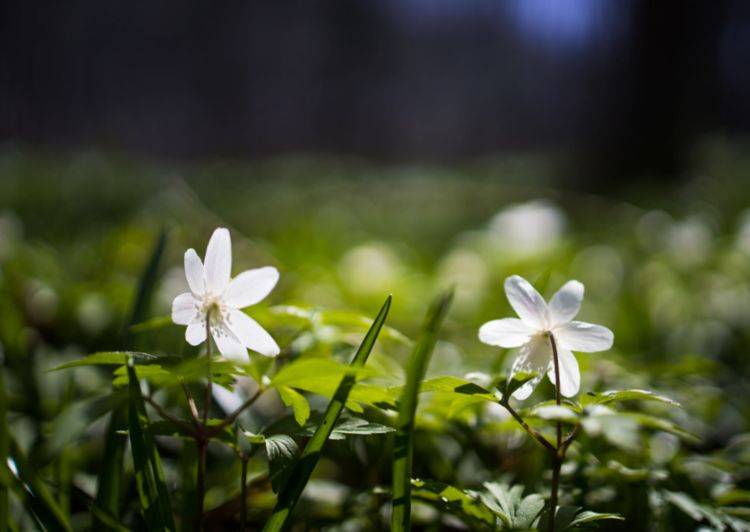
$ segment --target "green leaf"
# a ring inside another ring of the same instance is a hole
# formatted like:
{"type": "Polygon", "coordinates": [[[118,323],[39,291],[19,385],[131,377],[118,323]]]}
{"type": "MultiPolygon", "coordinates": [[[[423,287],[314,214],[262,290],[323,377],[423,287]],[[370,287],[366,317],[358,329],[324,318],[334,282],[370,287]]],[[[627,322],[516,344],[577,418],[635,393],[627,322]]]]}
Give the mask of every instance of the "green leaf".
{"type": "Polygon", "coordinates": [[[463,491],[455,487],[436,480],[429,480],[411,479],[411,498],[430,503],[444,511],[448,512],[460,518],[474,529],[479,527],[486,528],[494,528],[495,520],[493,513],[481,502],[478,493],[463,491]]]}
{"type": "Polygon", "coordinates": [[[577,414],[570,408],[564,405],[548,404],[542,404],[534,407],[525,413],[524,417],[532,417],[545,420],[575,423],[578,419],[577,414]]]}
{"type": "MultiPolygon", "coordinates": [[[[279,531],[288,527],[290,516],[315,467],[326,442],[329,438],[355,384],[355,376],[348,372],[342,379],[324,414],[322,422],[306,446],[300,458],[295,464],[289,480],[279,494],[277,503],[271,516],[264,526],[264,531],[279,531]]],[[[350,365],[354,368],[362,368],[365,364],[388,314],[392,298],[388,296],[377,316],[361,343],[350,365]]]]}
{"type": "Polygon", "coordinates": [[[351,375],[358,379],[374,373],[363,368],[354,368],[348,365],[329,359],[313,357],[299,359],[281,368],[271,381],[271,386],[291,386],[296,388],[307,389],[307,387],[321,388],[332,384],[334,389],[346,375],[351,375]]]}
{"type": "Polygon", "coordinates": [[[659,430],[671,433],[684,439],[694,441],[700,441],[700,437],[680,427],[674,423],[666,419],[642,413],[624,412],[619,414],[622,416],[633,420],[643,427],[659,430]]]}
{"type": "Polygon", "coordinates": [[[420,384],[420,393],[431,392],[441,392],[465,395],[477,395],[482,397],[491,402],[496,402],[497,399],[492,392],[483,387],[468,380],[451,376],[443,376],[426,380],[420,384]]]}
{"type": "Polygon", "coordinates": [[[278,386],[277,389],[282,400],[285,404],[293,409],[294,418],[300,426],[304,426],[310,415],[310,407],[306,398],[302,395],[291,388],[286,386],[278,386]]]}
{"type": "Polygon", "coordinates": [[[577,514],[569,526],[570,528],[598,521],[607,520],[612,520],[625,521],[624,517],[618,514],[610,513],[599,513],[591,511],[582,511],[577,514]]]}
{"type": "Polygon", "coordinates": [[[594,404],[606,405],[614,402],[635,401],[635,400],[660,402],[672,406],[681,407],[681,404],[667,397],[648,390],[636,389],[627,389],[623,390],[612,390],[598,393],[588,392],[581,397],[583,405],[594,404]]]}
{"type": "Polygon", "coordinates": [[[452,290],[437,298],[430,307],[414,348],[408,362],[405,385],[400,401],[399,415],[397,424],[398,430],[394,444],[391,530],[397,532],[410,530],[411,495],[410,491],[413,453],[413,436],[420,384],[424,377],[432,352],[437,341],[437,335],[450,305],[453,295],[452,290]]]}
{"type": "MultiPolygon", "coordinates": [[[[613,520],[624,521],[625,519],[620,515],[612,513],[599,513],[583,510],[582,508],[574,506],[559,506],[555,515],[555,530],[563,531],[574,529],[580,526],[585,525],[604,520],[613,520]]],[[[546,511],[541,517],[539,521],[540,525],[546,523],[549,515],[546,511]]]]}
{"type": "Polygon", "coordinates": [[[274,492],[278,492],[286,483],[292,471],[292,467],[299,453],[299,448],[294,439],[287,435],[283,434],[277,434],[265,437],[265,443],[266,451],[269,462],[269,474],[274,492]]]}
{"type": "Polygon", "coordinates": [[[131,356],[136,363],[144,363],[156,360],[158,357],[152,354],[129,351],[111,351],[109,352],[100,352],[89,355],[81,359],[68,362],[48,370],[50,372],[77,367],[105,365],[123,366],[127,364],[128,360],[131,356]]]}
{"type": "Polygon", "coordinates": [[[46,425],[47,441],[51,452],[57,454],[70,444],[81,438],[87,429],[97,420],[108,412],[117,408],[125,403],[127,396],[124,392],[116,392],[111,394],[89,398],[69,404],[55,417],[46,425]]]}
{"type": "Polygon", "coordinates": [[[129,382],[129,409],[128,420],[129,434],[137,487],[142,511],[150,530],[175,530],[169,497],[165,482],[160,458],[150,429],[147,415],[134,365],[130,363],[127,367],[129,382]]]}

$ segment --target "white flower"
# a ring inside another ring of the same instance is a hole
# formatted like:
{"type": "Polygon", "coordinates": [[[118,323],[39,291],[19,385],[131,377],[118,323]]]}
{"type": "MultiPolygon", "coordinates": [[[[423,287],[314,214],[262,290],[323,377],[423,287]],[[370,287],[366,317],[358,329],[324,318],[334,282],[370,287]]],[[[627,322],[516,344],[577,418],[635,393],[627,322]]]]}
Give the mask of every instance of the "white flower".
{"type": "Polygon", "coordinates": [[[224,228],[217,228],[208,243],[204,266],[194,249],[187,250],[184,256],[185,273],[190,291],[177,296],[172,303],[172,320],[179,325],[187,325],[185,337],[189,344],[197,346],[206,340],[206,318],[209,314],[211,335],[223,357],[243,363],[249,360],[247,352],[248,348],[266,356],[276,356],[279,352],[279,347],[271,336],[255,321],[240,310],[263,300],[275,286],[280,275],[275,267],[265,267],[246,271],[231,279],[231,243],[229,231],[224,228]]]}
{"type": "Polygon", "coordinates": [[[539,375],[523,385],[512,395],[518,399],[525,399],[530,396],[545,372],[552,383],[556,383],[550,338],[554,337],[560,369],[560,393],[567,398],[577,394],[580,384],[580,374],[577,362],[571,351],[594,352],[610,349],[613,342],[613,332],[602,326],[572,320],[579,311],[584,296],[584,286],[578,281],[569,281],[553,296],[548,305],[539,293],[522,277],[515,275],[505,279],[505,291],[509,302],[520,318],[508,318],[490,321],[482,325],[479,330],[479,339],[486,344],[508,348],[520,347],[520,352],[513,365],[512,373],[535,372],[539,375]]]}

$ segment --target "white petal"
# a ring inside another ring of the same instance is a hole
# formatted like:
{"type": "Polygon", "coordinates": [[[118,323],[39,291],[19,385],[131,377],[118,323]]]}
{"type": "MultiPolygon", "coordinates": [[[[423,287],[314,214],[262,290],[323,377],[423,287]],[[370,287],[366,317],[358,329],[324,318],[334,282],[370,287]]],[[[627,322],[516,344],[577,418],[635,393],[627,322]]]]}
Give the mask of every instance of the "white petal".
{"type": "Polygon", "coordinates": [[[220,385],[214,384],[212,388],[213,397],[220,406],[224,412],[228,414],[238,409],[243,404],[244,400],[236,386],[233,392],[220,385]]]}
{"type": "Polygon", "coordinates": [[[266,297],[275,286],[279,278],[279,273],[277,269],[273,267],[264,267],[262,268],[254,269],[243,272],[233,279],[231,281],[223,297],[225,304],[231,307],[238,308],[243,308],[257,303],[266,297]]]}
{"type": "Polygon", "coordinates": [[[240,310],[230,309],[228,312],[228,319],[227,324],[235,335],[242,343],[246,347],[266,356],[275,356],[279,354],[280,350],[275,341],[266,330],[255,321],[240,310]]]}
{"type": "Polygon", "coordinates": [[[516,374],[522,372],[535,372],[539,374],[536,377],[529,381],[519,388],[513,393],[513,397],[520,400],[528,398],[536,387],[543,376],[546,373],[551,362],[551,347],[546,337],[539,335],[532,338],[530,342],[521,347],[519,354],[513,363],[512,374],[516,374]]]}
{"type": "Polygon", "coordinates": [[[552,327],[571,321],[579,311],[583,300],[584,292],[584,285],[578,281],[572,280],[564,284],[554,295],[550,301],[549,306],[549,325],[552,327]]]}
{"type": "MultiPolygon", "coordinates": [[[[576,358],[569,350],[558,348],[558,360],[560,367],[560,392],[565,397],[573,397],[578,393],[580,386],[580,373],[578,364],[576,358]]],[[[547,373],[548,378],[553,385],[555,384],[555,369],[553,363],[547,373]]]]}
{"type": "Polygon", "coordinates": [[[190,345],[195,346],[199,345],[206,340],[206,331],[205,322],[198,321],[194,321],[189,324],[186,330],[185,335],[186,340],[190,345]]]}
{"type": "Polygon", "coordinates": [[[229,283],[231,271],[232,256],[231,247],[231,241],[229,231],[225,228],[217,228],[214,232],[208,244],[205,259],[205,268],[207,288],[216,295],[222,294],[229,283]]]}
{"type": "Polygon", "coordinates": [[[184,265],[185,273],[190,290],[195,294],[202,295],[205,291],[205,276],[203,264],[194,249],[191,248],[186,251],[184,255],[184,265]]]}
{"type": "Polygon", "coordinates": [[[221,354],[226,358],[243,364],[249,361],[247,350],[240,341],[223,323],[222,325],[212,326],[211,329],[212,336],[221,354]]]}
{"type": "Polygon", "coordinates": [[[478,335],[480,340],[486,344],[507,348],[520,347],[528,342],[535,331],[521,320],[516,318],[507,318],[505,319],[493,320],[485,323],[480,327],[478,335]]]}
{"type": "Polygon", "coordinates": [[[518,275],[514,275],[507,278],[504,283],[506,295],[509,302],[520,318],[528,325],[536,329],[541,330],[545,329],[547,324],[547,307],[546,303],[542,297],[530,283],[518,275]]]}
{"type": "Polygon", "coordinates": [[[199,302],[192,293],[188,292],[179,295],[173,300],[172,307],[172,320],[175,324],[182,325],[187,325],[199,317],[199,302]]]}
{"type": "Polygon", "coordinates": [[[556,340],[560,346],[571,351],[588,352],[596,352],[606,350],[612,346],[614,336],[611,330],[603,326],[577,321],[573,321],[555,328],[553,333],[556,340]]]}

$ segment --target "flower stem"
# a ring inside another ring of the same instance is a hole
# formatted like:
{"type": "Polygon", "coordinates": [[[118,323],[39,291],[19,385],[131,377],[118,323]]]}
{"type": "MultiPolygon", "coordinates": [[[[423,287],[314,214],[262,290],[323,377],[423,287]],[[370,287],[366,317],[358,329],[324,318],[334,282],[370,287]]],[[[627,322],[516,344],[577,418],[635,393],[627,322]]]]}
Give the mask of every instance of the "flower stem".
{"type": "MultiPolygon", "coordinates": [[[[552,455],[553,463],[552,479],[549,514],[548,531],[554,532],[555,526],[555,516],[558,503],[558,498],[560,471],[562,463],[563,457],[560,453],[564,453],[562,437],[562,426],[561,421],[557,421],[556,426],[556,446],[555,451],[552,455]]],[[[553,335],[549,333],[549,339],[551,344],[555,374],[556,405],[561,405],[560,372],[559,358],[555,339],[553,335]]]]}
{"type": "Polygon", "coordinates": [[[241,473],[241,495],[240,518],[240,531],[246,531],[247,515],[247,472],[249,456],[243,455],[241,462],[242,466],[241,473]]]}
{"type": "Polygon", "coordinates": [[[507,400],[503,399],[499,404],[505,408],[526,432],[540,443],[544,447],[552,453],[556,453],[557,449],[543,436],[537,431],[530,427],[523,419],[513,407],[511,407],[507,400]]]}
{"type": "Polygon", "coordinates": [[[247,400],[227,417],[216,425],[211,427],[207,432],[208,436],[212,437],[220,433],[223,429],[232,424],[241,413],[255,402],[266,389],[259,387],[255,394],[247,400]]]}
{"type": "Polygon", "coordinates": [[[197,476],[196,482],[197,498],[197,504],[194,527],[195,532],[200,532],[202,528],[202,524],[205,493],[205,481],[206,459],[208,441],[202,437],[196,439],[198,447],[198,453],[197,476]]]}

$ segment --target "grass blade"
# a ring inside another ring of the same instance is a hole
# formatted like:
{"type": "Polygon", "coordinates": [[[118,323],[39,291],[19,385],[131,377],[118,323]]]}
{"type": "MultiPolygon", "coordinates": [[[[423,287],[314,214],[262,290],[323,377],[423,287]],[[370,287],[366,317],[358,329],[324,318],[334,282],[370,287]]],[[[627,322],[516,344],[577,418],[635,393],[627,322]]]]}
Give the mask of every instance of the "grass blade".
{"type": "MultiPolygon", "coordinates": [[[[127,425],[127,406],[123,404],[112,411],[107,429],[103,459],[97,482],[96,507],[116,519],[120,517],[120,503],[123,480],[123,459],[126,441],[122,433],[127,425]]],[[[166,234],[163,230],[158,237],[148,263],[141,276],[128,323],[125,328],[123,334],[124,345],[132,347],[131,326],[146,319],[150,306],[157,280],[160,262],[166,245],[166,234]]],[[[116,530],[93,512],[93,530],[116,530]]]]}
{"type": "Polygon", "coordinates": [[[153,437],[149,429],[149,423],[138,380],[132,362],[128,366],[129,389],[128,429],[135,472],[137,487],[144,517],[150,530],[175,530],[171,506],[159,455],[153,437]]]}
{"type": "Polygon", "coordinates": [[[413,431],[420,384],[423,379],[433,350],[437,340],[437,335],[454,295],[452,290],[436,298],[431,306],[408,363],[405,387],[399,403],[399,412],[394,447],[392,503],[391,530],[396,532],[410,530],[412,456],[413,452],[413,431]]]}
{"type": "Polygon", "coordinates": [[[44,530],[70,532],[72,528],[67,517],[47,488],[45,484],[38,476],[33,466],[27,459],[12,437],[9,436],[9,455],[15,467],[16,472],[11,481],[11,485],[15,488],[15,493],[23,502],[44,530]]]}
{"type": "Polygon", "coordinates": [[[7,424],[7,398],[5,390],[4,370],[2,364],[2,360],[0,360],[0,532],[7,532],[10,521],[9,497],[8,488],[10,481],[10,473],[7,468],[7,460],[9,453],[9,428],[7,424]]]}
{"type": "MultiPolygon", "coordinates": [[[[319,459],[321,452],[333,429],[345,405],[350,392],[355,383],[355,375],[348,375],[343,377],[332,399],[327,408],[319,426],[309,441],[290,474],[289,479],[285,485],[280,491],[277,503],[271,516],[264,527],[263,531],[277,531],[286,529],[291,514],[319,459]]],[[[353,368],[363,367],[373,347],[387,316],[391,303],[392,297],[388,296],[372,325],[365,336],[350,364],[353,368]]]]}

